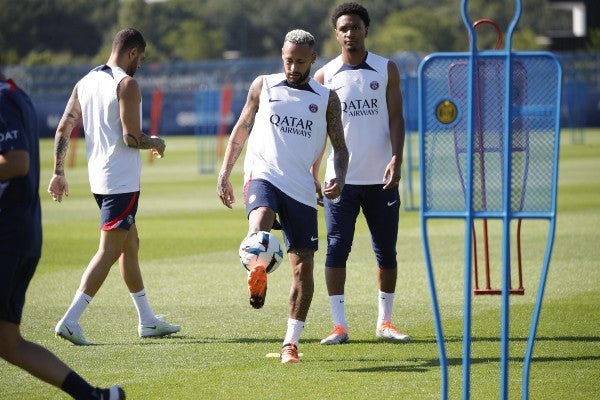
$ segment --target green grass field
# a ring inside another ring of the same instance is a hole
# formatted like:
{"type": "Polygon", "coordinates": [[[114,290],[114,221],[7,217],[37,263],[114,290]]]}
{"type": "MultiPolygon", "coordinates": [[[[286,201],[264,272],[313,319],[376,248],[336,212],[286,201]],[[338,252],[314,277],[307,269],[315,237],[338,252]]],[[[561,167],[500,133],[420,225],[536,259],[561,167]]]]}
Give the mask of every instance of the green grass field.
{"type": "MultiPolygon", "coordinates": [[[[137,337],[137,315],[116,267],[80,321],[93,347],[77,347],[53,337],[53,328],[70,303],[85,266],[98,246],[98,212],[88,188],[82,141],[78,145],[78,166],[67,171],[71,195],[60,204],[52,202],[45,191],[52,169],[52,141],[42,141],[42,197],[44,232],[43,256],[29,290],[22,327],[24,336],[49,348],[96,386],[123,385],[129,399],[440,399],[440,370],[421,240],[419,213],[402,211],[398,247],[400,271],[393,322],[414,338],[408,345],[378,341],[374,334],[377,309],[377,288],[368,232],[361,216],[348,269],[347,304],[351,343],[340,346],[321,346],[318,341],[329,333],[331,326],[323,268],[325,249],[324,219],[320,211],[320,249],[316,254],[315,295],[301,342],[302,362],[297,365],[283,365],[265,354],[279,351],[285,333],[290,273],[286,263],[270,276],[266,306],[259,311],[249,307],[245,282],[246,275],[237,258],[237,248],[247,229],[241,198],[241,159],[232,178],[238,197],[234,210],[226,209],[215,196],[216,174],[198,174],[197,140],[192,137],[169,137],[166,158],[144,165],[142,194],[137,220],[141,242],[140,257],[150,301],[156,313],[167,314],[167,320],[183,325],[181,333],[170,338],[141,340],[137,337]]],[[[562,134],[557,232],[531,370],[530,399],[600,399],[600,245],[600,130],[588,130],[583,143],[573,143],[570,131],[562,134]]],[[[439,219],[429,229],[450,367],[450,399],[461,398],[462,367],[463,222],[439,219]]],[[[523,359],[548,230],[545,221],[524,221],[523,231],[525,296],[511,296],[509,398],[520,399],[523,359]]],[[[473,300],[473,327],[471,399],[499,398],[500,296],[476,296],[473,300]]],[[[66,395],[0,360],[0,399],[65,399],[66,395]]],[[[499,227],[491,224],[492,268],[499,268],[499,227]]]]}

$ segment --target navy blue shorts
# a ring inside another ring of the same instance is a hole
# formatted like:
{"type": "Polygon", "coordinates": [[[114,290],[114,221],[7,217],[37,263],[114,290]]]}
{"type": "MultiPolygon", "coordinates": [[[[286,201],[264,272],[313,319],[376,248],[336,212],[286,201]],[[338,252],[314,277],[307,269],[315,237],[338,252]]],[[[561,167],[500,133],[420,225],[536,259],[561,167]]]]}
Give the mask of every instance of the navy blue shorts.
{"type": "Polygon", "coordinates": [[[356,185],[346,184],[338,202],[334,203],[330,199],[324,198],[324,204],[327,233],[327,241],[328,245],[325,266],[330,267],[338,267],[345,268],[352,246],[357,218],[361,208],[364,215],[371,234],[372,247],[374,251],[378,266],[382,268],[392,269],[397,268],[396,247],[398,232],[400,201],[398,188],[383,190],[383,185],[356,185]]]}
{"type": "Polygon", "coordinates": [[[287,250],[294,249],[312,249],[316,251],[318,248],[318,236],[317,213],[316,209],[295,200],[277,188],[268,181],[259,179],[249,181],[246,185],[244,192],[244,199],[247,216],[253,210],[259,207],[267,207],[272,209],[276,214],[280,221],[275,221],[273,229],[278,229],[280,225],[287,250]]]}
{"type": "Polygon", "coordinates": [[[140,192],[134,192],[130,193],[106,195],[93,194],[101,211],[100,224],[100,229],[106,231],[117,228],[122,228],[128,230],[135,222],[135,218],[137,211],[140,192]]]}
{"type": "Polygon", "coordinates": [[[35,272],[40,257],[28,257],[0,254],[0,320],[10,322],[19,325],[21,321],[27,288],[35,272]]]}

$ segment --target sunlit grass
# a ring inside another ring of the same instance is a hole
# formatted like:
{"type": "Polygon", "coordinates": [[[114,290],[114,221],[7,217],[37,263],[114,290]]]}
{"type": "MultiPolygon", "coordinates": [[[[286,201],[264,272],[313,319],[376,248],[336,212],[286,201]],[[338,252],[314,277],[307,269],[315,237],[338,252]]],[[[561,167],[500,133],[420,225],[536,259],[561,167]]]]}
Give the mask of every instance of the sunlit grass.
{"type": "MultiPolygon", "coordinates": [[[[149,298],[155,312],[167,314],[167,319],[183,326],[181,333],[165,340],[141,340],[137,338],[135,309],[116,267],[80,321],[87,337],[97,345],[81,349],[53,337],[53,327],[69,305],[84,268],[98,245],[98,210],[89,192],[82,145],[79,149],[77,167],[67,171],[71,195],[60,204],[53,203],[44,191],[51,172],[52,142],[42,142],[42,187],[44,234],[43,257],[29,289],[22,329],[25,336],[49,348],[95,385],[123,384],[130,399],[372,399],[440,399],[440,369],[421,243],[419,213],[402,211],[398,246],[399,272],[394,322],[414,338],[408,345],[377,341],[374,334],[377,311],[377,287],[368,231],[361,217],[348,267],[347,304],[351,343],[341,346],[321,346],[319,342],[331,329],[323,269],[325,250],[324,220],[320,211],[320,248],[316,256],[314,299],[300,345],[303,356],[300,365],[282,365],[265,354],[279,351],[285,332],[290,273],[285,264],[269,277],[269,288],[265,308],[256,311],[249,306],[246,293],[245,274],[237,259],[237,246],[248,229],[241,199],[241,165],[237,166],[233,180],[238,200],[233,211],[222,206],[215,195],[216,174],[198,175],[197,142],[193,137],[169,137],[166,158],[150,163],[145,159],[138,222],[141,241],[140,257],[149,298]]],[[[573,144],[565,136],[561,151],[558,225],[552,261],[531,372],[531,399],[590,399],[599,397],[600,361],[600,279],[598,235],[600,205],[600,130],[589,131],[583,144],[573,144]]],[[[450,367],[450,399],[461,399],[462,316],[464,227],[461,222],[440,220],[431,225],[430,235],[450,367]]],[[[525,221],[523,235],[526,295],[511,297],[510,398],[520,398],[523,358],[549,224],[525,221]]],[[[472,399],[499,398],[500,310],[498,296],[476,296],[473,300],[472,399]]],[[[8,364],[0,361],[0,399],[63,399],[67,396],[8,364]]],[[[498,261],[499,231],[491,225],[492,260],[498,261]]]]}

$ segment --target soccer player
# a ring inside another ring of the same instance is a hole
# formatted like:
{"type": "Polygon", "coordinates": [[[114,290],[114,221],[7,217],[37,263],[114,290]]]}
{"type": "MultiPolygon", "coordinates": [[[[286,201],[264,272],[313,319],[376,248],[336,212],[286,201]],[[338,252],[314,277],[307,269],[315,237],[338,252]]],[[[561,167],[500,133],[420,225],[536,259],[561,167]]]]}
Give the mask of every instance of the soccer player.
{"type": "MultiPolygon", "coordinates": [[[[344,133],[350,156],[346,183],[339,201],[324,200],[328,247],[326,259],[325,276],[334,328],[331,334],[322,340],[320,344],[339,344],[349,341],[348,326],[345,314],[345,296],[346,264],[351,250],[357,217],[362,209],[368,225],[377,264],[378,292],[378,315],[376,327],[376,336],[396,341],[407,341],[411,338],[394,327],[391,322],[397,276],[396,244],[397,240],[400,203],[398,187],[400,177],[405,133],[398,67],[391,61],[366,50],[365,46],[370,20],[367,10],[358,3],[343,3],[334,8],[331,20],[337,40],[341,47],[341,54],[316,72],[315,79],[336,92],[341,100],[344,133]]],[[[335,177],[333,159],[330,153],[328,160],[325,176],[326,183],[335,177]]]]}
{"type": "Polygon", "coordinates": [[[53,200],[61,202],[63,197],[68,195],[68,185],[65,175],[64,167],[70,135],[79,122],[83,121],[88,161],[88,171],[91,190],[100,210],[100,241],[98,250],[87,266],[71,305],[56,326],[55,334],[77,345],[88,345],[79,324],[80,317],[106,278],[112,265],[118,260],[122,277],[128,287],[139,316],[138,333],[140,337],[160,337],[180,331],[180,326],[167,323],[154,315],[148,301],[138,260],[139,240],[135,219],[140,192],[141,161],[139,149],[150,149],[161,158],[164,154],[165,144],[161,138],[148,136],[141,131],[141,91],[138,83],[133,77],[144,59],[146,42],[139,31],[129,28],[118,32],[114,38],[111,54],[106,64],[94,68],[76,84],[55,135],[54,173],[47,189],[53,200]]]}
{"type": "MultiPolygon", "coordinates": [[[[332,185],[322,191],[325,196],[332,198],[339,196],[344,185],[349,153],[344,142],[339,99],[335,93],[310,78],[311,65],[315,62],[314,37],[304,30],[292,30],[286,34],[282,50],[284,73],[259,76],[251,84],[245,105],[229,139],[217,185],[217,193],[224,205],[231,208],[235,199],[229,177],[247,139],[248,143],[244,164],[244,197],[250,232],[269,231],[276,227],[282,229],[293,276],[289,299],[289,318],[281,352],[281,363],[298,363],[298,342],[306,320],[314,290],[314,254],[318,247],[317,210],[317,197],[322,192],[317,169],[328,135],[332,145],[332,185]]],[[[267,276],[264,266],[256,266],[248,272],[250,303],[255,309],[263,307],[267,286],[267,276]]]]}
{"type": "Polygon", "coordinates": [[[10,363],[23,369],[34,376],[60,389],[76,399],[125,399],[124,391],[119,386],[114,386],[109,389],[102,389],[93,387],[46,348],[24,339],[21,335],[20,326],[27,288],[34,274],[41,255],[42,239],[41,211],[39,193],[40,162],[39,157],[39,133],[36,112],[28,95],[0,72],[0,357],[10,363]]]}

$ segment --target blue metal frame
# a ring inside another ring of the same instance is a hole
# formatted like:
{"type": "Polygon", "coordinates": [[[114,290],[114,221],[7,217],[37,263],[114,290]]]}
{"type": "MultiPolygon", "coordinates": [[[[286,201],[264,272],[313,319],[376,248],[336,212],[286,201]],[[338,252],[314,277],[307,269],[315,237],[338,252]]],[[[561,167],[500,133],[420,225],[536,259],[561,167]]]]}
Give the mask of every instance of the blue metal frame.
{"type": "Polygon", "coordinates": [[[462,0],[461,14],[470,36],[470,51],[466,53],[442,53],[430,55],[419,66],[419,138],[421,198],[420,204],[422,239],[428,281],[431,294],[434,323],[440,359],[441,377],[441,399],[448,399],[448,365],[441,319],[429,244],[427,224],[429,218],[460,218],[465,220],[464,310],[462,362],[462,399],[470,399],[472,307],[472,251],[471,228],[475,218],[494,218],[502,221],[502,260],[500,394],[500,399],[508,399],[508,392],[510,305],[509,301],[510,287],[510,223],[512,219],[547,219],[549,223],[548,240],[528,339],[522,378],[522,399],[529,399],[529,379],[531,360],[555,234],[556,218],[556,202],[558,175],[558,139],[560,130],[559,113],[560,109],[562,72],[556,56],[543,52],[529,52],[513,53],[511,49],[512,34],[521,14],[521,0],[516,0],[516,11],[507,31],[504,50],[488,51],[480,55],[477,49],[477,38],[467,11],[468,0],[462,0]],[[551,200],[547,210],[513,210],[511,205],[512,125],[513,117],[533,110],[519,110],[511,103],[514,59],[524,59],[537,57],[555,63],[558,84],[556,104],[551,110],[536,110],[543,113],[554,112],[554,126],[555,144],[553,148],[551,200]],[[427,108],[423,79],[424,71],[428,64],[440,59],[462,57],[468,61],[468,92],[466,130],[466,159],[464,183],[465,210],[444,210],[428,209],[426,189],[429,169],[425,146],[425,115],[427,108]],[[481,59],[492,57],[504,60],[505,88],[504,94],[502,174],[504,178],[502,189],[502,211],[474,210],[473,199],[473,181],[475,113],[475,89],[477,63],[481,59]]]}

